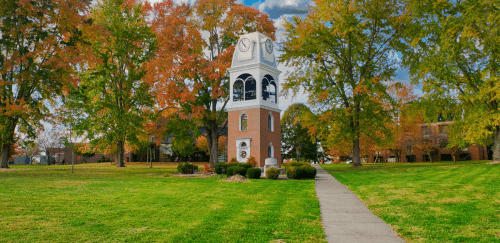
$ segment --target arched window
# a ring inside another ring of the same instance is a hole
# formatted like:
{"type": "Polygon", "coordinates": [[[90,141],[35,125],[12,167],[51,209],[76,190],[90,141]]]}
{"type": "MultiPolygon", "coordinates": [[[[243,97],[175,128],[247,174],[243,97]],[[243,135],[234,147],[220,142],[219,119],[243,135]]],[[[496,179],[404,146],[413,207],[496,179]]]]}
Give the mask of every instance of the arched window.
{"type": "Polygon", "coordinates": [[[248,129],[248,116],[245,114],[244,113],[241,117],[240,126],[240,131],[247,131],[248,129]]]}
{"type": "Polygon", "coordinates": [[[240,145],[240,147],[245,147],[248,145],[244,142],[243,141],[240,145]]]}
{"type": "Polygon", "coordinates": [[[234,83],[233,90],[233,101],[243,101],[244,99],[244,85],[242,80],[238,80],[234,83]]]}
{"type": "Polygon", "coordinates": [[[240,101],[251,100],[256,99],[256,82],[252,75],[248,74],[241,74],[235,81],[233,85],[233,101],[240,101]]]}
{"type": "Polygon", "coordinates": [[[255,79],[251,76],[245,81],[245,100],[252,100],[256,99],[256,83],[255,79]]]}
{"type": "Polygon", "coordinates": [[[271,75],[265,75],[262,81],[262,99],[264,100],[268,100],[274,103],[277,103],[276,88],[276,83],[271,75]]]}
{"type": "Polygon", "coordinates": [[[268,158],[274,158],[274,153],[273,155],[274,151],[272,144],[268,146],[268,158]]]}
{"type": "Polygon", "coordinates": [[[270,131],[274,131],[273,126],[273,118],[272,114],[269,114],[268,117],[268,122],[267,120],[268,126],[268,130],[270,131]]]}
{"type": "Polygon", "coordinates": [[[277,103],[277,93],[276,95],[277,89],[276,84],[273,80],[271,83],[270,81],[269,94],[269,100],[274,103],[277,103]]]}

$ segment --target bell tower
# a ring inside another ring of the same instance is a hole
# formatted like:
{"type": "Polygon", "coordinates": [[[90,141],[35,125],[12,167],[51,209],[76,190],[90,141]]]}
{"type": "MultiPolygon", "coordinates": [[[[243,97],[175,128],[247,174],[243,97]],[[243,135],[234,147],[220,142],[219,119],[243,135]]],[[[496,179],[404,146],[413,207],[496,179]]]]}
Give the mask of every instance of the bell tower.
{"type": "Polygon", "coordinates": [[[277,68],[272,39],[258,32],[241,35],[233,55],[232,66],[229,70],[230,76],[230,100],[228,104],[228,158],[235,158],[241,163],[247,162],[248,157],[252,156],[257,160],[257,167],[264,167],[266,158],[275,158],[276,162],[281,163],[281,143],[280,112],[278,100],[279,88],[279,76],[280,72],[277,68]]]}

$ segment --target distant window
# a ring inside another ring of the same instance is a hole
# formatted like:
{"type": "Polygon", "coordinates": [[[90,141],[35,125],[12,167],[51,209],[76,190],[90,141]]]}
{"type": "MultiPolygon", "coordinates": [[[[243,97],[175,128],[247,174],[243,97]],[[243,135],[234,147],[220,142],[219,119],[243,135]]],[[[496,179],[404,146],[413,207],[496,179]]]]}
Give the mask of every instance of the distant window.
{"type": "Polygon", "coordinates": [[[273,151],[274,153],[273,148],[273,147],[274,146],[270,145],[268,147],[268,158],[274,158],[273,151]]]}
{"type": "Polygon", "coordinates": [[[242,142],[240,146],[241,147],[246,147],[248,145],[244,142],[242,142]]]}
{"type": "Polygon", "coordinates": [[[244,113],[241,117],[241,131],[247,131],[248,129],[248,116],[245,114],[244,113]]]}
{"type": "Polygon", "coordinates": [[[268,130],[270,131],[274,131],[273,126],[273,118],[272,114],[269,114],[268,117],[268,130]]]}
{"type": "Polygon", "coordinates": [[[448,135],[447,126],[449,125],[441,125],[439,126],[438,127],[439,133],[442,135],[448,135]]]}

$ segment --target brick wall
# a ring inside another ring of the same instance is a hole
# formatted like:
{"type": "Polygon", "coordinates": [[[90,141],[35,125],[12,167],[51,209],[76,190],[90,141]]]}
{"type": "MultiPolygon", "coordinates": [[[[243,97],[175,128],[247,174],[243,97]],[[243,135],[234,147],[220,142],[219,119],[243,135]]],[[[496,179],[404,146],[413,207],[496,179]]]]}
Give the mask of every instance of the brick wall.
{"type": "Polygon", "coordinates": [[[272,111],[261,108],[253,108],[251,109],[247,109],[228,112],[228,159],[239,156],[237,152],[236,144],[235,140],[242,138],[251,138],[250,149],[250,156],[254,156],[258,163],[258,167],[264,167],[265,161],[268,155],[268,147],[271,142],[274,149],[274,157],[278,159],[278,163],[281,164],[281,139],[280,116],[279,112],[272,111]],[[239,128],[240,117],[244,112],[248,117],[248,131],[240,131],[239,128]],[[269,131],[267,121],[269,113],[271,113],[274,119],[274,131],[269,131]]]}

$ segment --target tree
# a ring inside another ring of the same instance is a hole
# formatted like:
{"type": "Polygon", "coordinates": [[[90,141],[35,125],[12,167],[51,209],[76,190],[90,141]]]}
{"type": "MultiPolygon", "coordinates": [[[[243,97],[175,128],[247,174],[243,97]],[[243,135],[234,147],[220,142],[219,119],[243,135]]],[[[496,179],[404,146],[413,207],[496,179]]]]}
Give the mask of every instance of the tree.
{"type": "Polygon", "coordinates": [[[350,146],[353,154],[353,166],[360,166],[360,140],[364,135],[376,141],[380,140],[371,129],[377,129],[383,134],[389,134],[389,130],[384,127],[390,119],[388,111],[384,109],[384,100],[388,100],[387,88],[388,82],[394,75],[398,62],[395,56],[395,51],[404,26],[406,15],[404,1],[367,0],[363,1],[332,1],[318,1],[305,19],[295,17],[285,25],[286,30],[281,59],[285,64],[293,68],[283,86],[285,96],[290,93],[296,95],[302,86],[309,95],[309,102],[324,111],[321,116],[326,125],[327,142],[333,146],[350,146]]]}
{"type": "Polygon", "coordinates": [[[218,160],[218,141],[220,136],[227,131],[227,113],[225,109],[229,99],[229,76],[227,70],[231,65],[231,60],[239,35],[256,31],[262,32],[274,39],[275,29],[267,14],[262,13],[255,9],[239,4],[234,0],[200,0],[192,5],[185,4],[177,5],[170,0],[165,0],[154,5],[153,28],[157,34],[158,48],[155,58],[149,63],[148,81],[154,88],[158,107],[165,109],[172,107],[180,108],[181,118],[188,116],[192,119],[196,119],[205,129],[202,135],[206,137],[210,151],[210,163],[213,168],[218,160]]]}
{"type": "Polygon", "coordinates": [[[472,144],[493,144],[493,161],[500,161],[500,82],[499,78],[500,62],[500,42],[497,38],[500,34],[499,7],[496,1],[454,1],[450,0],[435,2],[436,1],[416,1],[410,10],[412,17],[408,23],[408,31],[412,33],[407,39],[407,43],[412,47],[404,55],[406,65],[410,68],[413,81],[423,83],[423,90],[433,95],[458,99],[465,111],[456,119],[462,119],[466,125],[464,140],[472,144]]]}
{"type": "Polygon", "coordinates": [[[29,157],[30,161],[30,164],[33,164],[33,157],[34,157],[40,154],[40,148],[36,142],[32,140],[28,139],[25,139],[19,142],[20,146],[19,146],[21,149],[20,153],[24,155],[29,157]]]}
{"type": "Polygon", "coordinates": [[[7,164],[10,146],[16,142],[15,130],[18,126],[20,131],[33,138],[35,134],[36,127],[40,127],[40,121],[50,113],[47,100],[53,100],[70,84],[76,81],[72,67],[78,60],[78,50],[74,42],[79,36],[79,28],[83,21],[83,15],[87,12],[89,1],[83,0],[57,0],[35,1],[1,0],[0,5],[0,122],[1,168],[8,168],[7,164]]]}
{"type": "Polygon", "coordinates": [[[433,162],[432,158],[437,152],[440,145],[441,137],[439,133],[432,126],[428,125],[422,125],[415,134],[408,139],[405,144],[410,149],[415,148],[426,153],[431,163],[433,162]]]}
{"type": "Polygon", "coordinates": [[[390,151],[396,155],[396,161],[401,162],[402,151],[407,147],[409,139],[415,136],[418,132],[420,128],[419,125],[424,123],[421,114],[422,112],[415,107],[415,103],[417,98],[413,91],[413,86],[407,84],[395,83],[388,89],[394,103],[393,110],[394,121],[388,124],[392,131],[393,138],[387,147],[390,151]]]}
{"type": "Polygon", "coordinates": [[[85,58],[79,84],[65,99],[66,104],[73,112],[77,114],[74,129],[78,135],[86,134],[94,149],[102,151],[116,149],[118,167],[124,167],[124,160],[125,146],[138,142],[138,134],[142,132],[153,103],[152,97],[149,93],[149,87],[143,80],[145,73],[144,65],[152,55],[156,44],[155,37],[147,23],[148,4],[144,5],[137,1],[113,0],[103,0],[96,3],[92,10],[92,25],[87,29],[83,40],[90,44],[86,48],[85,58]]]}
{"type": "Polygon", "coordinates": [[[55,129],[49,129],[51,130],[44,131],[40,131],[37,136],[36,142],[41,150],[41,151],[45,152],[46,156],[48,156],[48,165],[50,165],[51,158],[52,154],[50,149],[57,148],[58,148],[63,145],[60,143],[60,139],[64,136],[64,131],[55,129]]]}
{"type": "Polygon", "coordinates": [[[300,149],[300,157],[308,160],[312,160],[316,161],[318,153],[318,148],[315,134],[310,134],[309,126],[302,123],[309,121],[307,117],[311,117],[313,114],[307,106],[301,103],[296,103],[288,107],[281,119],[281,132],[282,136],[281,140],[282,144],[281,149],[281,153],[284,159],[297,158],[297,149],[300,149]]]}
{"type": "Polygon", "coordinates": [[[465,123],[464,125],[462,121],[455,121],[453,124],[447,127],[448,134],[448,138],[447,139],[448,143],[446,147],[452,151],[452,155],[454,163],[456,163],[456,157],[459,153],[461,151],[466,148],[470,147],[470,143],[465,139],[466,130],[465,123]]]}

